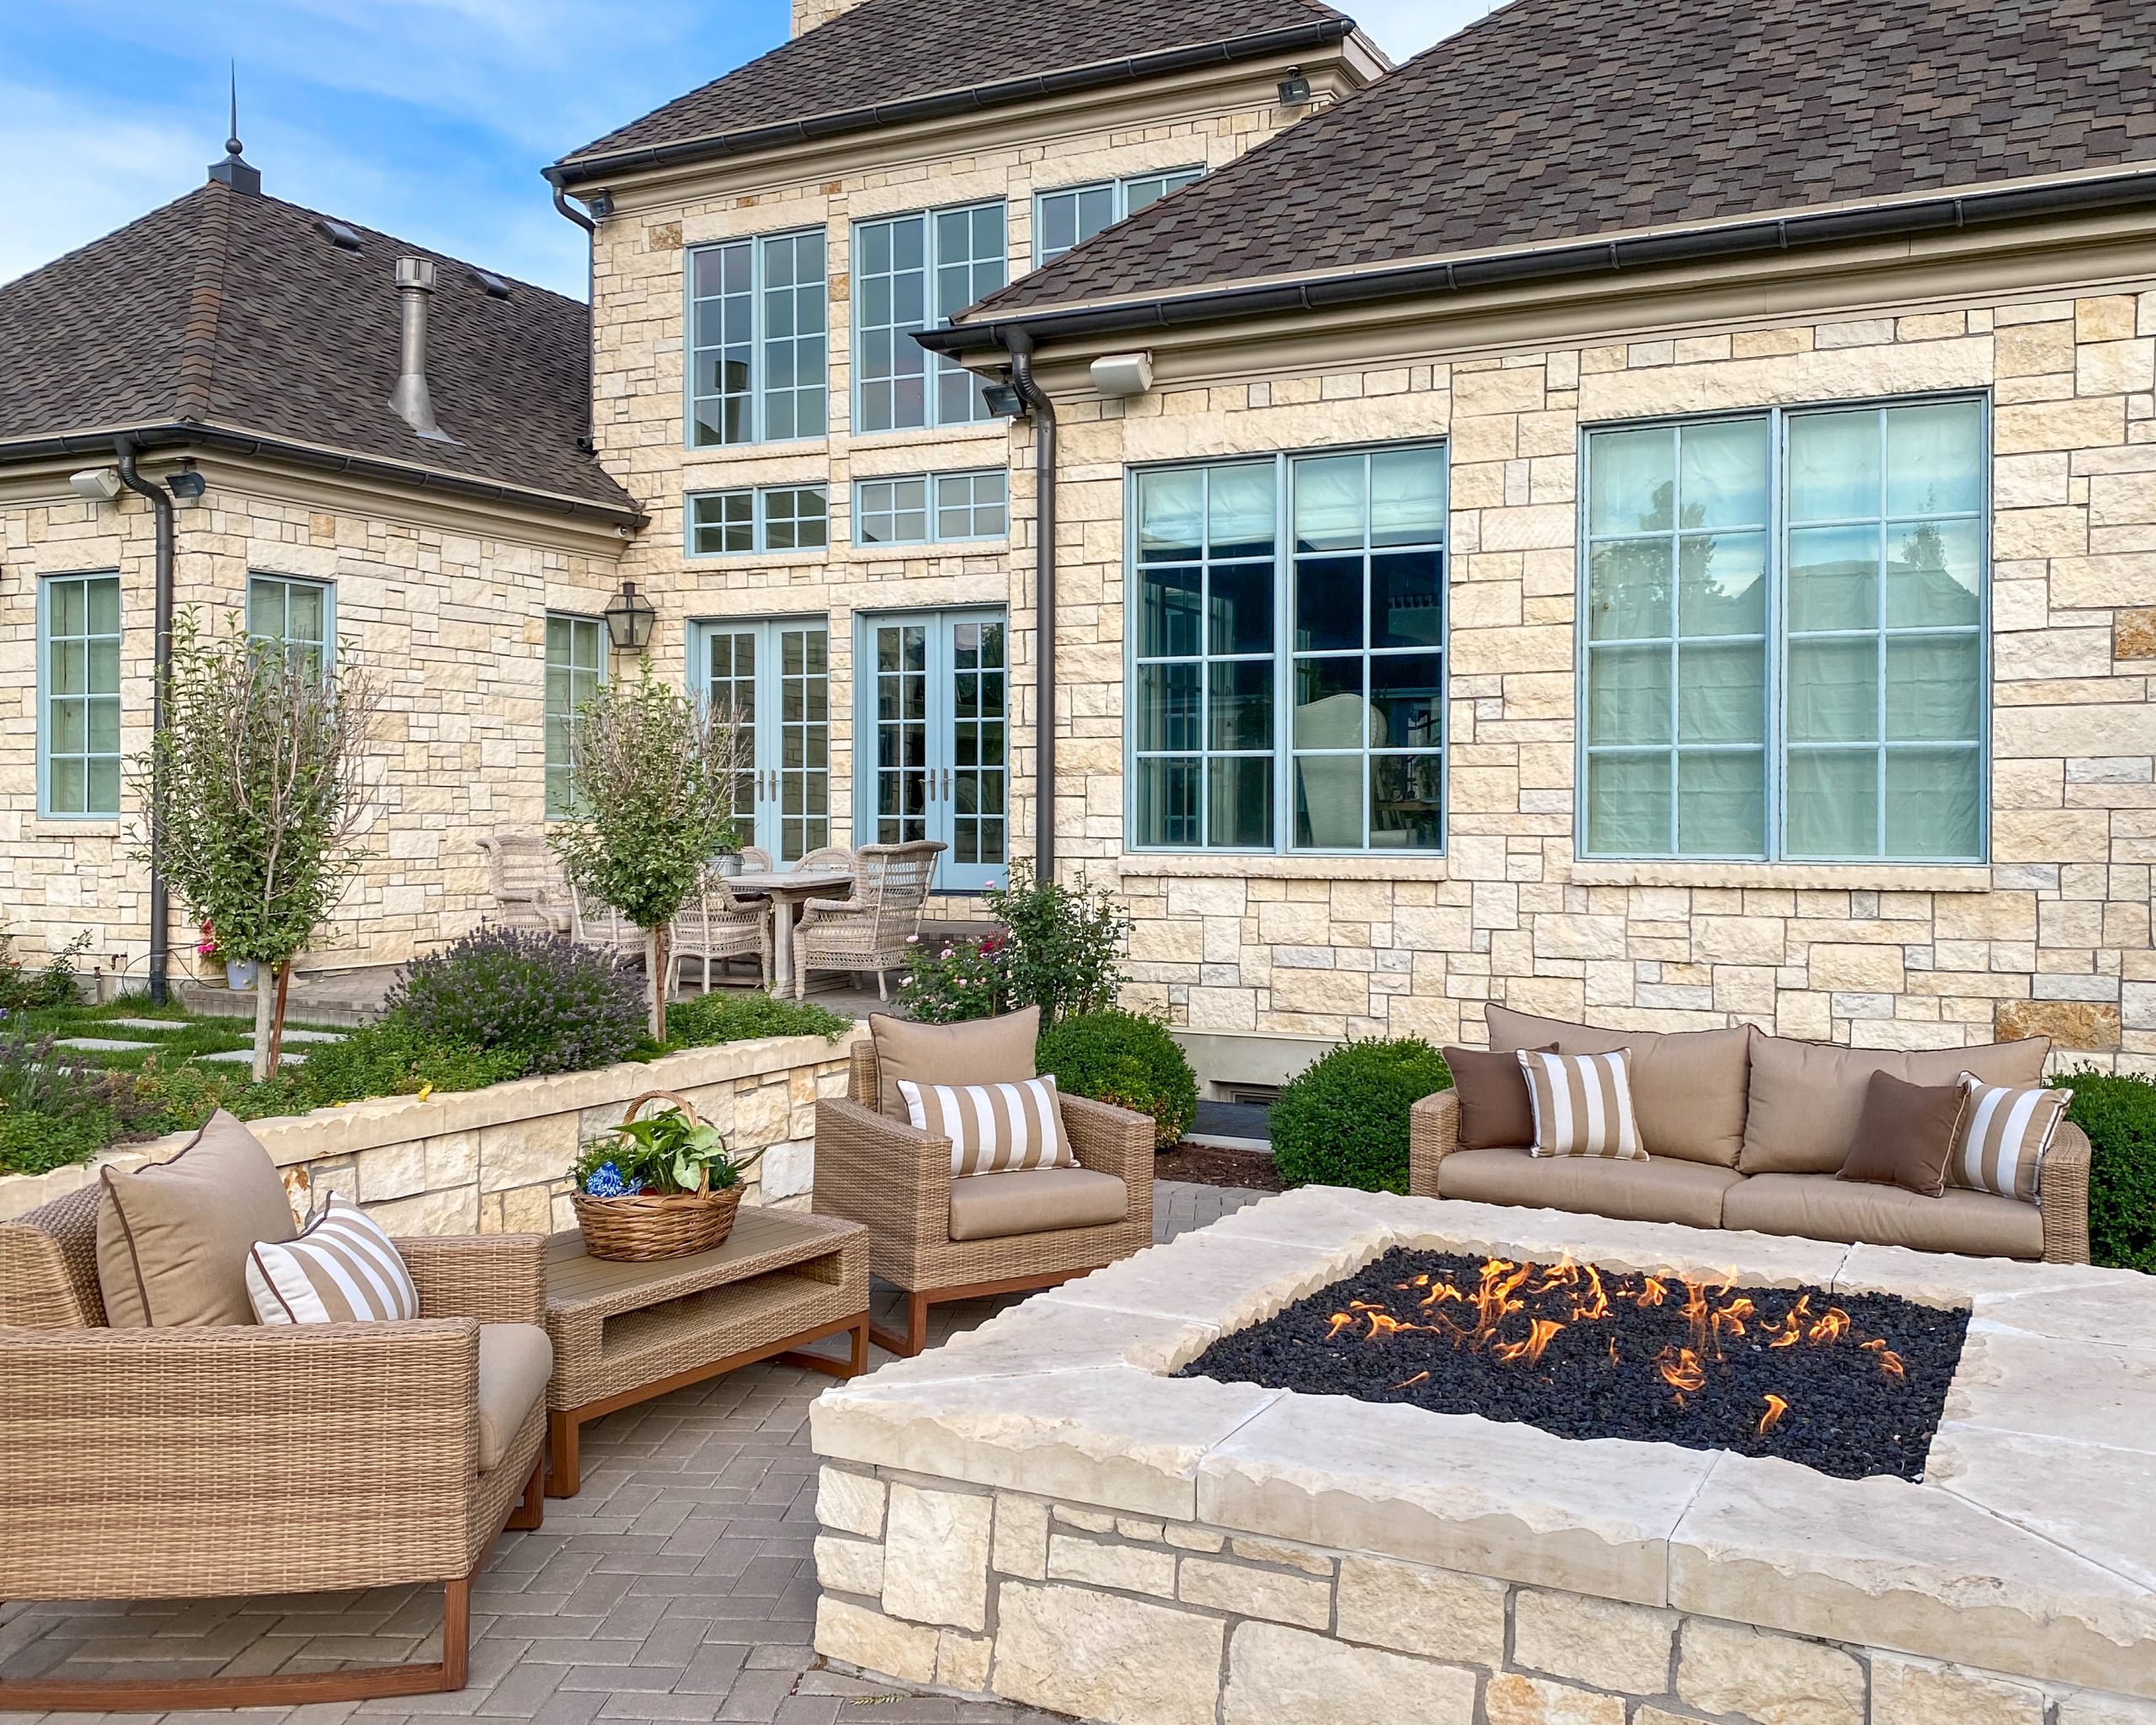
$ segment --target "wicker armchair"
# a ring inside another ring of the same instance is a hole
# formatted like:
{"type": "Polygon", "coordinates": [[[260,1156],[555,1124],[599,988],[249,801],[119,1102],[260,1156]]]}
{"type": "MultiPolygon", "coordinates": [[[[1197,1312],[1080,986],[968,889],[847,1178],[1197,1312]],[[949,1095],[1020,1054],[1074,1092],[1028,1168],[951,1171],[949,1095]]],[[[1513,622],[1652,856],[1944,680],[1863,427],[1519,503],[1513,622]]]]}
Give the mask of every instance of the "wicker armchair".
{"type": "Polygon", "coordinates": [[[568,894],[571,917],[569,931],[576,944],[626,958],[642,959],[647,951],[645,933],[622,912],[584,889],[571,885],[568,894]]]}
{"type": "Polygon", "coordinates": [[[851,897],[843,901],[808,900],[794,935],[794,980],[797,999],[805,998],[807,973],[810,967],[876,973],[879,1000],[888,1000],[887,972],[904,964],[908,945],[917,932],[938,856],[947,846],[940,841],[917,841],[898,844],[863,846],[853,857],[855,883],[851,897]]]}
{"type": "Polygon", "coordinates": [[[827,846],[809,851],[792,867],[794,871],[812,873],[826,870],[850,872],[855,868],[857,853],[851,848],[842,846],[827,846]]]}
{"type": "Polygon", "coordinates": [[[700,961],[702,992],[710,992],[712,964],[737,957],[754,957],[759,963],[759,986],[768,985],[773,969],[772,907],[767,900],[736,898],[726,878],[707,870],[696,897],[685,905],[672,927],[669,986],[670,996],[683,959],[693,957],[700,961]]]}
{"type": "Polygon", "coordinates": [[[742,872],[765,873],[771,871],[774,866],[773,858],[770,852],[758,846],[748,846],[743,847],[739,853],[742,872]]]}
{"type": "Polygon", "coordinates": [[[514,834],[480,839],[478,845],[488,856],[489,883],[495,905],[484,920],[507,927],[563,932],[569,931],[571,916],[568,889],[558,866],[542,837],[527,834],[514,834]]]}
{"type": "Polygon", "coordinates": [[[309,1703],[460,1689],[466,1683],[472,1584],[501,1530],[540,1526],[544,1395],[489,1471],[479,1471],[479,1359],[482,1323],[542,1324],[545,1300],[541,1236],[408,1239],[398,1242],[421,1297],[417,1322],[116,1330],[107,1327],[95,1270],[95,1224],[103,1188],[93,1184],[0,1226],[0,1444],[9,1460],[0,1482],[0,1599],[110,1600],[279,1595],[437,1581],[446,1588],[442,1652],[438,1663],[274,1675],[77,1680],[51,1676],[0,1682],[0,1712],[155,1710],[309,1703]]]}
{"type": "Polygon", "coordinates": [[[1155,1126],[1145,1115],[1066,1093],[1060,1096],[1060,1120],[1081,1167],[1122,1179],[1129,1196],[1124,1217],[1111,1224],[966,1241],[950,1238],[951,1143],[878,1111],[878,1066],[873,1041],[863,1038],[851,1049],[848,1099],[818,1102],[813,1204],[814,1213],[852,1220],[868,1227],[871,1272],[906,1292],[908,1313],[905,1335],[873,1328],[872,1338],[893,1353],[909,1357],[922,1351],[931,1305],[1053,1286],[1133,1254],[1152,1244],[1155,1126]]]}

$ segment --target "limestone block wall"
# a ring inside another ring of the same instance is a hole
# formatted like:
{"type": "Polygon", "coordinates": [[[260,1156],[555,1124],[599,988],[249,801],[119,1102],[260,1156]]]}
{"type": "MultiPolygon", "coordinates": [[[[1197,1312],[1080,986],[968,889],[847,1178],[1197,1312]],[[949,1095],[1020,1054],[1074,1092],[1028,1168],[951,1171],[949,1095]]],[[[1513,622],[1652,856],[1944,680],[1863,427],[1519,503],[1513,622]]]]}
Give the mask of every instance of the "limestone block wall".
{"type": "MultiPolygon", "coordinates": [[[[744,1180],[744,1201],[806,1210],[812,1191],[815,1101],[845,1095],[849,1049],[865,1028],[835,1044],[819,1037],[774,1038],[683,1051],[651,1061],[518,1081],[475,1092],[382,1098],[248,1124],[280,1167],[299,1214],[333,1191],[363,1206],[394,1234],[554,1231],[575,1226],[566,1174],[581,1145],[617,1127],[632,1100],[655,1089],[677,1093],[725,1134],[734,1153],[766,1152],[744,1180]]],[[[10,1219],[98,1179],[105,1165],[124,1171],[176,1156],[191,1140],[180,1135],[107,1152],[93,1162],[36,1176],[0,1176],[0,1220],[10,1219]]]]}
{"type": "MultiPolygon", "coordinates": [[[[555,532],[536,521],[464,515],[209,464],[202,504],[177,511],[175,602],[218,628],[244,613],[250,574],[307,577],[333,587],[336,633],[378,682],[382,702],[373,741],[376,793],[366,864],[317,941],[314,959],[330,964],[399,961],[474,926],[490,903],[481,837],[538,829],[543,820],[544,615],[549,608],[597,615],[618,584],[608,534],[555,532]]],[[[118,570],[122,600],[122,755],[131,759],[149,744],[153,644],[152,515],[141,499],[101,505],[77,499],[58,475],[0,492],[0,923],[30,958],[90,931],[89,961],[137,977],[147,950],[147,871],[128,858],[137,814],[130,798],[120,820],[40,820],[36,804],[36,605],[40,579],[57,573],[118,570]]],[[[174,905],[174,974],[184,974],[194,931],[174,905]]]]}
{"type": "Polygon", "coordinates": [[[1007,1700],[1117,1725],[1357,1725],[1390,1718],[1449,1725],[2156,1725],[2156,1705],[2142,1699],[1982,1669],[1980,1637],[1972,1639],[1968,1664],[1944,1664],[1851,1642],[1793,1636],[1745,1623],[1286,1541],[1256,1539],[1203,1524],[1121,1514],[1083,1503],[826,1461],[819,1482],[817,1649],[832,1661],[902,1682],[1007,1700]]]}
{"type": "Polygon", "coordinates": [[[1482,1002],[1646,1028],[1753,1023],[1781,1035],[1890,1046],[1954,1046],[2001,1035],[2051,1034],[2063,1060],[2156,1071],[2156,953],[2150,947],[2150,872],[2156,834],[2156,291],[2140,284],[2076,296],[2003,293],[1892,312],[1653,332],[1574,346],[1446,352],[1442,325],[1403,330],[1393,361],[1320,372],[1294,364],[1313,343],[1273,342],[1266,371],[1178,384],[1119,403],[1074,387],[1059,403],[1063,430],[1059,824],[1063,853],[1118,881],[1135,916],[1133,1000],[1193,1030],[1481,1040],[1482,1002]],[[1648,417],[1902,396],[1932,391],[1988,391],[1993,404],[1991,862],[1978,868],[1583,862],[1575,857],[1577,521],[1582,426],[1648,417]],[[1438,436],[1449,439],[1451,491],[1449,842],[1443,859],[1139,855],[1125,843],[1123,486],[1130,464],[1438,436]]]}

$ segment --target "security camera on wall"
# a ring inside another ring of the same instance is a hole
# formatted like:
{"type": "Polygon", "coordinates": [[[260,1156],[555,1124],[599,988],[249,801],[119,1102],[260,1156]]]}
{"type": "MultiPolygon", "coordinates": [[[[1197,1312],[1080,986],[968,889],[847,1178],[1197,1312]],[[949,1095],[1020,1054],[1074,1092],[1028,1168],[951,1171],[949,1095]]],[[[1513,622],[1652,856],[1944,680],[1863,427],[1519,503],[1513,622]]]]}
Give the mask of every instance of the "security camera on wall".
{"type": "Polygon", "coordinates": [[[92,468],[79,471],[71,475],[69,480],[70,487],[79,495],[89,501],[109,503],[116,499],[125,488],[117,472],[110,468],[92,468]]]}

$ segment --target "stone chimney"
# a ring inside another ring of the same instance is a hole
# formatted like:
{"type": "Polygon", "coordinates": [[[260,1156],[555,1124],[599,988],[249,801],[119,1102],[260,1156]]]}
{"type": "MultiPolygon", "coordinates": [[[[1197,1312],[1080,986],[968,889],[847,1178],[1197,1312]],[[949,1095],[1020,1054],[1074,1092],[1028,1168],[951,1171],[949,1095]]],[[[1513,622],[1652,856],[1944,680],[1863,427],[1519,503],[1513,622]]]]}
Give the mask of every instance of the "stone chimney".
{"type": "Polygon", "coordinates": [[[792,35],[798,37],[862,3],[862,0],[792,0],[792,35]]]}

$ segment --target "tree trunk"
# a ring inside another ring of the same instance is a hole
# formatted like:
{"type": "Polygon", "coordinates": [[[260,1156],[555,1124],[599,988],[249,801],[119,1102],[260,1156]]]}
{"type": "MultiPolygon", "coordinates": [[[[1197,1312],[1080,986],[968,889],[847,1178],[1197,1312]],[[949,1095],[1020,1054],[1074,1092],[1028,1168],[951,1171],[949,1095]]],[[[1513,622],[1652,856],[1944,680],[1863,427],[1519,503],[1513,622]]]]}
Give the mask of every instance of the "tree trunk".
{"type": "Polygon", "coordinates": [[[257,965],[255,985],[256,1006],[252,1075],[254,1081],[260,1082],[274,1070],[272,1046],[275,1017],[276,966],[264,961],[257,965]]]}
{"type": "Polygon", "coordinates": [[[289,987],[293,968],[293,960],[288,959],[278,967],[278,978],[274,1001],[274,1011],[270,1055],[270,1068],[273,1073],[281,1069],[282,1040],[286,1017],[289,987]]]}
{"type": "Polygon", "coordinates": [[[663,1044],[665,1039],[667,1002],[667,979],[670,927],[664,927],[646,930],[648,975],[650,1002],[649,1030],[654,1041],[663,1044]]]}

